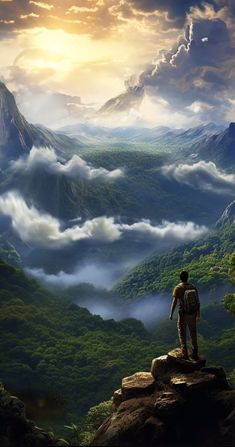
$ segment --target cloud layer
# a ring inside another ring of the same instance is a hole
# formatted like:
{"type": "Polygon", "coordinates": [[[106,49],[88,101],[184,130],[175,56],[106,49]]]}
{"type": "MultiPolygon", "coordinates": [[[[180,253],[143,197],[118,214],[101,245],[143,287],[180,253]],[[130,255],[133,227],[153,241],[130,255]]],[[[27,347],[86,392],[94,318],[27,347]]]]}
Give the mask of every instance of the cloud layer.
{"type": "Polygon", "coordinates": [[[47,148],[39,148],[33,147],[27,157],[23,157],[12,163],[12,169],[15,170],[26,172],[32,171],[40,167],[44,168],[46,171],[58,174],[62,174],[74,179],[76,178],[80,178],[88,180],[92,180],[101,177],[105,179],[114,179],[123,175],[122,169],[117,169],[110,171],[102,167],[98,168],[94,168],[86,163],[82,158],[77,155],[73,155],[71,159],[63,163],[59,160],[54,150],[47,148]]]}
{"type": "Polygon", "coordinates": [[[205,226],[199,226],[192,222],[179,222],[175,223],[167,221],[163,221],[161,225],[157,226],[153,226],[149,220],[143,220],[143,221],[135,223],[131,225],[123,224],[119,226],[122,231],[134,231],[147,236],[161,238],[171,238],[179,240],[188,240],[193,239],[203,234],[207,230],[205,226]]]}
{"type": "Polygon", "coordinates": [[[170,237],[176,240],[184,240],[193,239],[201,235],[206,231],[206,227],[196,225],[191,222],[185,222],[173,223],[165,221],[160,225],[153,226],[151,222],[146,220],[129,225],[121,223],[115,223],[114,217],[99,217],[86,221],[80,225],[75,225],[69,228],[63,228],[62,223],[57,219],[48,214],[41,212],[33,205],[29,206],[18,192],[9,192],[0,197],[0,215],[8,216],[11,220],[12,227],[22,240],[33,245],[43,246],[49,248],[58,248],[83,239],[98,240],[108,242],[113,242],[121,238],[122,235],[127,232],[135,232],[144,237],[148,237],[161,238],[170,237]]]}
{"type": "Polygon", "coordinates": [[[29,207],[20,194],[13,192],[9,192],[0,198],[0,214],[7,216],[11,219],[12,227],[24,242],[49,248],[55,248],[67,245],[73,242],[84,239],[96,239],[110,242],[120,238],[121,233],[114,223],[114,218],[100,217],[88,220],[84,224],[75,226],[63,230],[59,220],[46,213],[40,213],[33,205],[29,207]]]}
{"type": "Polygon", "coordinates": [[[172,179],[173,177],[177,182],[186,184],[196,189],[206,190],[218,193],[234,194],[235,188],[235,174],[228,174],[221,170],[216,167],[215,163],[211,162],[200,161],[193,164],[181,164],[175,165],[173,164],[162,168],[163,174],[172,179]]]}

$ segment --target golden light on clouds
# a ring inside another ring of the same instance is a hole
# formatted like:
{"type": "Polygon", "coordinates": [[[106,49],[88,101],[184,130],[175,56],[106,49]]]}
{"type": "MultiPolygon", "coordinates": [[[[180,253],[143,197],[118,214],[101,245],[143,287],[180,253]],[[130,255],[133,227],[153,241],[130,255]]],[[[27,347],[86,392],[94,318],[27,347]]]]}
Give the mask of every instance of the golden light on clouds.
{"type": "Polygon", "coordinates": [[[54,5],[48,4],[48,3],[33,1],[34,0],[30,0],[29,3],[30,4],[32,4],[38,7],[43,9],[50,10],[54,8],[54,5]]]}
{"type": "Polygon", "coordinates": [[[169,48],[181,31],[173,27],[170,31],[165,29],[166,14],[162,11],[148,11],[135,9],[132,1],[124,0],[57,0],[40,1],[34,0],[25,1],[13,0],[4,2],[0,0],[0,30],[2,38],[0,42],[1,59],[0,64],[2,77],[10,88],[16,91],[36,88],[76,95],[80,96],[85,103],[93,103],[99,107],[108,99],[121,93],[125,87],[125,82],[131,77],[143,71],[151,62],[157,58],[160,50],[169,48]]]}

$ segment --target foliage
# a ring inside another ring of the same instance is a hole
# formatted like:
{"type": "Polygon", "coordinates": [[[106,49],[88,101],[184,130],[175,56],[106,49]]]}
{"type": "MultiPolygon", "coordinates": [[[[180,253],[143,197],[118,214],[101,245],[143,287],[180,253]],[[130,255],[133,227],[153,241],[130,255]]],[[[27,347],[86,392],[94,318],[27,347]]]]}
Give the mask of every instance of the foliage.
{"type": "Polygon", "coordinates": [[[190,273],[190,280],[198,286],[200,291],[210,293],[212,296],[220,287],[228,283],[230,275],[229,266],[231,261],[234,257],[235,245],[235,224],[220,230],[211,231],[211,234],[203,237],[196,241],[181,246],[165,254],[152,256],[135,268],[123,279],[118,284],[115,290],[126,299],[130,299],[139,296],[151,293],[171,293],[172,289],[179,281],[179,272],[187,269],[190,273]]]}
{"type": "Polygon", "coordinates": [[[66,428],[72,431],[72,435],[70,441],[72,445],[77,445],[86,446],[90,445],[98,428],[99,428],[107,417],[110,416],[112,409],[112,400],[108,400],[110,401],[105,401],[95,406],[91,407],[82,422],[78,425],[73,424],[70,426],[66,426],[66,428]]]}
{"type": "MultiPolygon", "coordinates": [[[[226,309],[230,311],[231,313],[235,314],[235,294],[229,293],[231,294],[226,294],[223,301],[226,309]]],[[[231,258],[231,265],[229,271],[229,275],[232,283],[235,284],[235,254],[234,252],[231,258]]]]}
{"type": "MultiPolygon", "coordinates": [[[[80,435],[86,440],[92,435],[95,422],[99,423],[105,411],[105,405],[89,412],[85,424],[81,426],[82,419],[88,410],[112,396],[114,390],[120,387],[121,379],[138,371],[149,371],[152,359],[166,352],[173,346],[178,343],[176,325],[168,321],[164,321],[151,333],[146,330],[141,322],[130,318],[117,323],[113,320],[104,321],[101,317],[90,314],[88,310],[71,303],[71,299],[61,295],[56,295],[42,288],[33,280],[29,280],[20,269],[11,266],[2,261],[0,265],[0,358],[1,378],[5,386],[25,401],[30,416],[42,425],[51,426],[58,433],[58,428],[66,424],[71,426],[71,420],[78,426],[80,435]]],[[[224,310],[223,306],[212,305],[211,309],[203,310],[203,321],[199,329],[201,352],[206,354],[209,362],[221,363],[230,372],[233,367],[233,352],[235,344],[235,334],[232,315],[224,310]]]]}
{"type": "Polygon", "coordinates": [[[28,280],[20,270],[1,262],[0,267],[0,353],[1,375],[4,385],[22,397],[26,396],[34,412],[36,418],[40,418],[47,413],[47,407],[59,419],[67,421],[76,420],[83,415],[93,405],[111,397],[113,390],[118,387],[123,376],[129,375],[138,370],[148,369],[153,356],[161,353],[151,336],[140,322],[131,319],[119,323],[112,320],[103,321],[101,317],[91,315],[87,309],[78,307],[62,296],[55,296],[46,290],[41,289],[35,281],[28,280]],[[30,389],[33,396],[34,406],[27,397],[30,389]]]}
{"type": "Polygon", "coordinates": [[[227,310],[228,310],[232,313],[235,314],[235,294],[226,294],[223,301],[224,301],[224,304],[227,310]]]}

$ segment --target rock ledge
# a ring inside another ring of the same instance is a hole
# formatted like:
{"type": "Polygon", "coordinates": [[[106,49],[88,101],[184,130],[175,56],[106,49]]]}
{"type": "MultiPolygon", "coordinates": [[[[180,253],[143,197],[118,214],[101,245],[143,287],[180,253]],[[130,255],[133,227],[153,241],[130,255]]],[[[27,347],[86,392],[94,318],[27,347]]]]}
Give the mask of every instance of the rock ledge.
{"type": "Polygon", "coordinates": [[[91,446],[111,446],[128,447],[146,445],[191,445],[193,436],[193,445],[213,446],[232,446],[234,439],[235,405],[235,391],[228,384],[224,370],[220,367],[205,367],[206,360],[200,357],[199,361],[185,360],[181,358],[179,349],[175,349],[167,354],[152,360],[151,372],[139,372],[123,379],[121,388],[114,393],[113,400],[113,413],[101,426],[97,432],[91,446]]]}

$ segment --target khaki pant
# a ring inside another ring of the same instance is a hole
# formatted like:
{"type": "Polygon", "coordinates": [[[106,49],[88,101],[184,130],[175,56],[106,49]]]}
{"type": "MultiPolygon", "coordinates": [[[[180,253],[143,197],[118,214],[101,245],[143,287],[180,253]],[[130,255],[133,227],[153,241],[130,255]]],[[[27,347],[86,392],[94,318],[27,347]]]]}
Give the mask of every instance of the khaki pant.
{"type": "Polygon", "coordinates": [[[196,317],[196,313],[188,315],[180,312],[178,314],[178,324],[177,322],[179,341],[180,339],[181,348],[184,353],[187,353],[187,326],[188,326],[190,334],[193,352],[195,354],[197,354],[198,350],[197,338],[196,317]]]}

